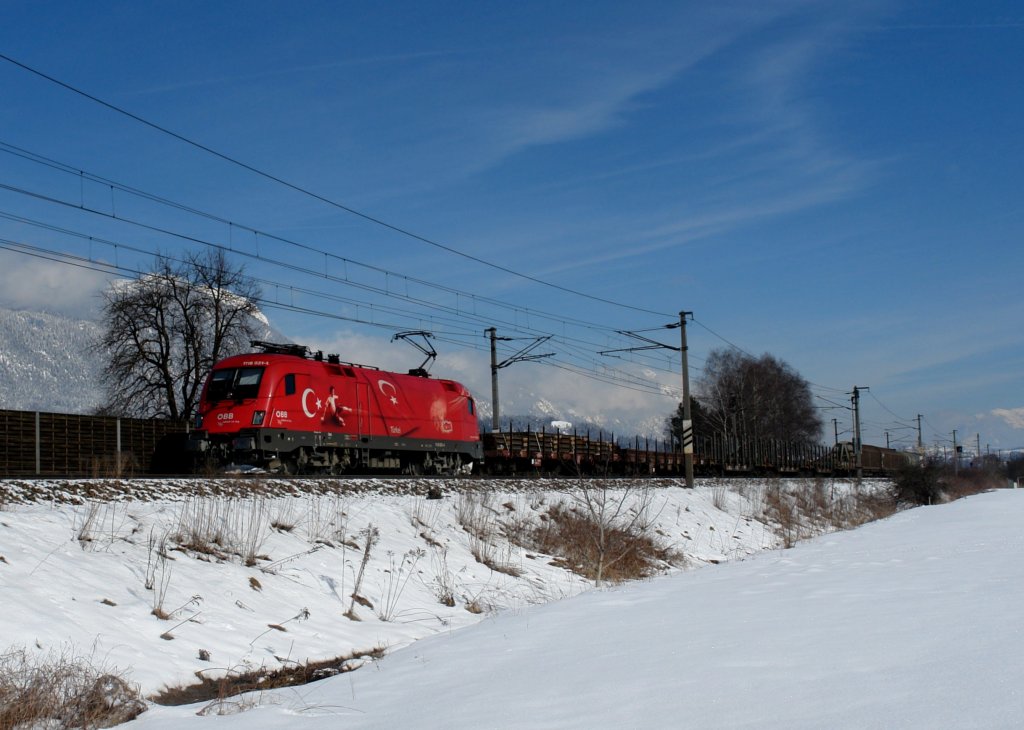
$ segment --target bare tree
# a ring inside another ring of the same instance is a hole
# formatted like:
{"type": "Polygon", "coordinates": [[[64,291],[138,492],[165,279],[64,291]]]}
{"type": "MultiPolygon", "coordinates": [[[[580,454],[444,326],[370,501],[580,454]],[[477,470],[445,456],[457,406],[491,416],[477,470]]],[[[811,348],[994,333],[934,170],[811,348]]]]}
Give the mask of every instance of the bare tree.
{"type": "Polygon", "coordinates": [[[204,379],[216,361],[246,349],[248,341],[259,334],[257,301],[261,294],[258,285],[244,274],[243,267],[233,267],[221,250],[189,254],[183,263],[158,255],[153,272],[132,281],[117,282],[105,291],[102,318],[103,331],[97,346],[106,358],[103,375],[106,392],[105,412],[137,417],[162,417],[174,420],[187,420],[197,405],[204,379]]]}
{"type": "Polygon", "coordinates": [[[596,484],[584,485],[580,479],[580,487],[575,496],[589,518],[590,529],[580,531],[588,534],[591,545],[592,564],[595,586],[600,587],[611,568],[628,557],[639,558],[641,562],[646,562],[644,553],[651,543],[646,533],[651,521],[652,492],[647,486],[635,483],[610,487],[608,480],[602,480],[596,484]]]}
{"type": "Polygon", "coordinates": [[[775,439],[793,441],[816,441],[820,436],[822,421],[814,406],[809,383],[786,363],[766,353],[757,359],[737,350],[713,350],[709,355],[699,388],[703,414],[706,423],[712,430],[740,440],[761,439],[775,439]]]}

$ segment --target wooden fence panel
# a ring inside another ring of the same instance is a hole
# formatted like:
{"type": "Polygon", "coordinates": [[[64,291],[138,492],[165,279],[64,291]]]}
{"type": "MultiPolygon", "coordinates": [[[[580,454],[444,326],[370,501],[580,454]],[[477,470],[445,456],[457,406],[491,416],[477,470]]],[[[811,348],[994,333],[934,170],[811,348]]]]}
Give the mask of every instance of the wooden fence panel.
{"type": "Polygon", "coordinates": [[[98,477],[148,473],[159,444],[166,435],[184,433],[183,425],[164,420],[137,419],[22,411],[0,410],[0,476],[93,476],[98,477]]]}

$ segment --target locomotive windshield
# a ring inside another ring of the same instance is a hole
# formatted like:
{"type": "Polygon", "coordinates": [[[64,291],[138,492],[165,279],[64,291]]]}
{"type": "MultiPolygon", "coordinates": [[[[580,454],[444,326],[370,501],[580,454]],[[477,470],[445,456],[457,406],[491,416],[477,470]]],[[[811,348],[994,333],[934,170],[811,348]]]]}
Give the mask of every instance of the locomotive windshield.
{"type": "Polygon", "coordinates": [[[264,369],[260,367],[244,367],[215,370],[212,374],[207,393],[207,401],[214,402],[232,399],[238,400],[254,398],[258,395],[260,382],[264,369]]]}

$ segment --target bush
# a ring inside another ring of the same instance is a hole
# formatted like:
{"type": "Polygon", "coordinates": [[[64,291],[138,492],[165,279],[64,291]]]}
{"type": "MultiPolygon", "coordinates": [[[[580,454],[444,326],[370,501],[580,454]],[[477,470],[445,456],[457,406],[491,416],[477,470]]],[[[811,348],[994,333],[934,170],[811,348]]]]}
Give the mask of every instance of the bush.
{"type": "Polygon", "coordinates": [[[0,656],[0,729],[57,727],[90,729],[111,727],[132,720],[147,709],[136,687],[130,685],[119,675],[94,666],[89,660],[66,651],[57,656],[36,657],[23,649],[12,649],[0,656]]]}
{"type": "Polygon", "coordinates": [[[929,505],[934,504],[942,500],[944,495],[941,467],[933,462],[926,461],[921,464],[904,464],[898,470],[895,477],[893,487],[893,497],[899,503],[908,503],[916,505],[929,505]]]}
{"type": "Polygon", "coordinates": [[[615,583],[648,577],[674,558],[670,551],[661,547],[636,525],[620,526],[602,525],[593,515],[582,509],[570,509],[559,503],[549,508],[548,517],[534,532],[528,546],[550,555],[558,556],[556,563],[591,580],[615,583]]]}

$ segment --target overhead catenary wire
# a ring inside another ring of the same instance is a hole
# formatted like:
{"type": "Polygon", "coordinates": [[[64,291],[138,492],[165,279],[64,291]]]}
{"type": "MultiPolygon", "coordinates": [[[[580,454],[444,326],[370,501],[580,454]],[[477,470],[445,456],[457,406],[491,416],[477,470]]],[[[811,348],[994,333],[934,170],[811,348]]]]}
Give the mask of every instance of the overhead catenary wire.
{"type": "Polygon", "coordinates": [[[483,259],[358,210],[275,175],[153,122],[19,61],[0,52],[0,59],[139,123],[256,175],[406,237],[499,271],[559,291],[616,307],[659,316],[672,316],[663,313],[597,296],[547,281],[483,259]]]}
{"type": "MultiPolygon", "coordinates": [[[[109,274],[114,273],[125,275],[143,276],[148,272],[122,265],[102,264],[69,254],[56,254],[45,249],[9,239],[0,238],[0,249],[109,274]]],[[[555,361],[547,364],[589,379],[633,391],[655,395],[664,395],[669,389],[660,384],[634,380],[629,373],[602,372],[563,362],[555,361]]],[[[343,321],[351,322],[395,332],[406,329],[406,324],[378,322],[357,317],[351,317],[281,302],[263,297],[257,303],[262,308],[275,309],[343,321]]],[[[484,349],[478,344],[464,342],[454,338],[439,338],[452,344],[480,351],[484,349]]],[[[179,259],[168,258],[173,262],[182,263],[179,259]]]]}
{"type": "MultiPolygon", "coordinates": [[[[0,140],[0,151],[55,170],[176,210],[226,226],[230,237],[235,229],[294,247],[347,265],[351,265],[467,298],[471,300],[508,308],[522,314],[607,331],[608,327],[600,324],[511,303],[446,285],[440,284],[372,264],[365,263],[291,238],[287,238],[120,182],[78,169],[67,164],[0,140]]],[[[71,208],[109,217],[116,220],[133,222],[125,217],[87,206],[82,197],[77,203],[18,186],[3,184],[0,188],[71,208]]],[[[230,245],[223,248],[234,253],[245,253],[230,245]]],[[[263,261],[274,261],[271,257],[259,256],[263,261]]],[[[205,245],[211,242],[194,240],[205,245]]],[[[174,236],[170,231],[160,231],[174,236]]]]}
{"type": "MultiPolygon", "coordinates": [[[[229,246],[178,233],[168,228],[152,225],[115,213],[113,207],[110,212],[85,205],[81,189],[78,203],[17,186],[0,184],[0,188],[41,200],[138,226],[163,235],[170,235],[192,243],[215,247],[267,263],[297,270],[293,264],[261,254],[257,245],[255,255],[231,246],[234,229],[251,232],[258,245],[259,235],[268,240],[281,242],[346,264],[346,277],[328,277],[326,267],[323,273],[306,268],[303,272],[387,296],[396,295],[389,289],[367,288],[348,277],[348,263],[362,268],[407,282],[411,282],[446,293],[464,297],[473,302],[506,308],[527,318],[538,317],[567,326],[577,326],[607,333],[612,331],[604,325],[505,302],[445,285],[438,284],[340,256],[317,247],[260,230],[135,187],[94,174],[15,145],[0,140],[0,151],[76,177],[80,181],[87,180],[115,190],[228,226],[229,246]]],[[[670,372],[648,357],[642,355],[630,361],[656,370],[670,372]]],[[[414,299],[405,297],[421,306],[432,306],[436,303],[431,299],[414,299]]],[[[503,320],[496,323],[522,329],[518,322],[503,320]]],[[[597,343],[578,340],[585,348],[599,347],[597,343]]],[[[448,311],[464,316],[463,312],[449,308],[448,311]]],[[[532,332],[540,331],[535,328],[527,327],[532,332]]],[[[566,341],[568,336],[563,335],[559,338],[566,341]]]]}
{"type": "MultiPolygon", "coordinates": [[[[422,314],[388,307],[381,305],[369,305],[333,294],[268,280],[257,277],[253,277],[256,282],[277,289],[284,288],[293,293],[298,292],[349,304],[356,307],[375,309],[409,317],[422,322],[423,318],[422,314]]],[[[76,231],[0,211],[0,217],[64,234],[88,239],[91,243],[101,243],[139,253],[154,255],[153,251],[129,244],[89,235],[76,231]]],[[[416,300],[405,295],[400,297],[421,306],[431,307],[445,311],[452,312],[451,308],[446,308],[426,300],[416,300]]],[[[319,272],[299,267],[293,264],[277,262],[287,268],[315,276],[325,276],[319,272]]],[[[586,352],[583,348],[567,339],[558,338],[567,348],[579,354],[586,352]]],[[[651,388],[652,392],[659,392],[642,380],[620,372],[617,381],[632,379],[635,382],[651,388]]],[[[380,289],[348,281],[342,283],[378,293],[385,293],[380,289]]],[[[364,324],[374,324],[356,317],[340,317],[330,314],[332,318],[364,324]]],[[[152,228],[147,224],[137,223],[121,217],[120,222],[127,222],[147,228],[152,228]]],[[[208,242],[203,243],[220,250],[227,250],[222,245],[208,242]]],[[[473,315],[479,325],[484,322],[484,318],[473,315]]],[[[315,311],[306,307],[300,310],[310,313],[315,311]]],[[[602,364],[599,370],[608,371],[607,366],[602,364]]],[[[399,329],[407,328],[409,324],[402,324],[399,329]]],[[[131,273],[141,273],[132,268],[131,273]]],[[[457,320],[446,318],[449,323],[457,320]]],[[[301,311],[293,307],[289,311],[301,311]]],[[[485,321],[494,321],[492,317],[485,321]]],[[[196,241],[203,242],[199,239],[190,239],[196,241]]],[[[280,301],[274,303],[280,305],[280,301]]]]}

